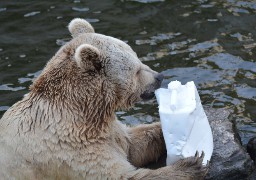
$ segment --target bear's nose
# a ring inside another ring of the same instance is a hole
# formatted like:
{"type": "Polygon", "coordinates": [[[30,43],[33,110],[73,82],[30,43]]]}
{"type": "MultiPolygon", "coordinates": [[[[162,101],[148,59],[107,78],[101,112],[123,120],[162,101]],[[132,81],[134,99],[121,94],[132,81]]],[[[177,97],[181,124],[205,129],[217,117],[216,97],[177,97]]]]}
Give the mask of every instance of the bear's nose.
{"type": "Polygon", "coordinates": [[[162,82],[164,77],[163,74],[159,73],[155,76],[155,79],[161,83],[162,82]]]}

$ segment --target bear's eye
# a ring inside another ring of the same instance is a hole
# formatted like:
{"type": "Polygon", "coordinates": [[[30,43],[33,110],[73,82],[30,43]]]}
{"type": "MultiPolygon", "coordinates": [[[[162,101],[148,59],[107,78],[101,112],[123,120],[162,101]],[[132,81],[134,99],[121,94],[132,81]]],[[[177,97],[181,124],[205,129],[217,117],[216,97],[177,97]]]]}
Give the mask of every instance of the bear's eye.
{"type": "Polygon", "coordinates": [[[139,69],[136,73],[137,76],[141,71],[141,69],[139,69]]]}

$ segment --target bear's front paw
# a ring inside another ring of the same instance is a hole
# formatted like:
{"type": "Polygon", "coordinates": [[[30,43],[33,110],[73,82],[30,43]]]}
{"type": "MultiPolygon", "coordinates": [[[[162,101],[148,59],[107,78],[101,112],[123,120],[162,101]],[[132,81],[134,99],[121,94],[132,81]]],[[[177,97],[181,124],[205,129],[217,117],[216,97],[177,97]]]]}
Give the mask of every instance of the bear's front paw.
{"type": "Polygon", "coordinates": [[[209,162],[206,166],[202,165],[202,164],[204,157],[204,153],[203,151],[200,157],[198,152],[197,151],[194,157],[190,157],[180,160],[173,165],[175,169],[176,169],[183,172],[185,177],[186,177],[189,179],[204,179],[208,171],[209,167],[209,162]]]}

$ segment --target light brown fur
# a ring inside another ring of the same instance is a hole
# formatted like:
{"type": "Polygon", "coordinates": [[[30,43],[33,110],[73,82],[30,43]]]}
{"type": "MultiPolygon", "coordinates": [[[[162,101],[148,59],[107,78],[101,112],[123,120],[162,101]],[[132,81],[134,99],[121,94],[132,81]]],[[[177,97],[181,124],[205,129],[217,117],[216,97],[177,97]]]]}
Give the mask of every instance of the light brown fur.
{"type": "Polygon", "coordinates": [[[182,179],[202,179],[206,172],[206,168],[201,166],[202,159],[197,156],[182,160],[172,166],[168,166],[154,170],[140,168],[148,163],[156,160],[166,152],[160,124],[156,123],[148,125],[142,125],[132,128],[125,126],[116,119],[115,110],[122,108],[128,108],[145,97],[149,97],[160,84],[156,78],[158,74],[139,61],[137,56],[128,45],[117,39],[95,33],[92,27],[80,19],[74,19],[69,27],[74,38],[59,50],[46,66],[43,71],[30,88],[31,92],[20,101],[13,105],[4,115],[0,121],[0,178],[5,179],[182,179]]]}

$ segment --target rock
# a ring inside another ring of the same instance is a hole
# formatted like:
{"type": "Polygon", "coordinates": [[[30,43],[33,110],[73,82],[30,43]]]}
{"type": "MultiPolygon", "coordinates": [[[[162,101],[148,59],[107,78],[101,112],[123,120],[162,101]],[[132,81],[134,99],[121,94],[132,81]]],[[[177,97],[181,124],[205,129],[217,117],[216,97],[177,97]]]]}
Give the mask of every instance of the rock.
{"type": "Polygon", "coordinates": [[[210,164],[210,168],[206,179],[211,180],[237,180],[248,179],[254,167],[253,162],[250,157],[246,152],[236,137],[233,128],[232,122],[228,118],[231,112],[225,109],[206,109],[206,113],[212,129],[214,142],[214,148],[213,153],[210,164]]]}
{"type": "Polygon", "coordinates": [[[249,154],[251,158],[255,163],[256,159],[256,137],[254,137],[250,139],[247,145],[247,151],[249,154]]]}
{"type": "MultiPolygon", "coordinates": [[[[252,174],[252,171],[254,167],[253,162],[249,155],[246,152],[237,138],[234,131],[232,122],[229,119],[230,111],[223,108],[219,109],[210,109],[204,108],[212,129],[213,134],[214,148],[212,157],[210,163],[210,167],[206,179],[209,180],[256,180],[256,168],[252,174]]],[[[156,169],[165,166],[166,155],[162,157],[157,163],[152,163],[147,166],[147,168],[156,169]]]]}
{"type": "Polygon", "coordinates": [[[256,180],[256,168],[248,179],[249,180],[256,180]]]}

